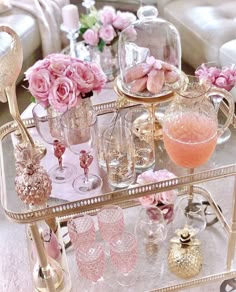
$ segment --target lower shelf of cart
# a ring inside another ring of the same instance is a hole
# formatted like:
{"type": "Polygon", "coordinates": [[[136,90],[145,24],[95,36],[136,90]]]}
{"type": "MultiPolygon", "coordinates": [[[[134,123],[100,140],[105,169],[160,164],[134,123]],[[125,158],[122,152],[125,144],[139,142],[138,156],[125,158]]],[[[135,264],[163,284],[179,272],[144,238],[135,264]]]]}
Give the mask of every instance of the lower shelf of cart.
{"type": "MultiPolygon", "coordinates": [[[[218,221],[213,227],[207,227],[203,232],[199,233],[197,237],[201,242],[201,249],[203,260],[202,270],[198,275],[190,279],[186,280],[181,279],[174,275],[169,269],[167,259],[170,246],[169,239],[175,236],[174,232],[178,218],[175,218],[174,222],[168,225],[168,234],[166,240],[159,246],[160,247],[150,263],[147,259],[144,252],[140,252],[140,250],[144,250],[144,246],[141,241],[138,243],[139,247],[139,254],[135,269],[133,272],[136,276],[137,279],[134,285],[129,287],[123,287],[118,284],[116,280],[116,271],[112,264],[109,256],[106,257],[106,267],[104,275],[105,282],[111,287],[111,291],[141,291],[171,291],[178,289],[188,288],[207,283],[219,280],[223,281],[223,273],[228,273],[224,278],[236,277],[236,269],[231,270],[230,272],[226,270],[227,246],[227,237],[225,232],[218,221]]],[[[91,288],[91,283],[90,283],[80,275],[76,262],[74,247],[70,247],[67,251],[68,264],[72,280],[72,291],[75,292],[90,290],[91,288]]],[[[124,209],[125,222],[126,226],[126,230],[134,233],[134,228],[137,221],[139,212],[141,207],[137,206],[132,208],[124,209]]],[[[95,225],[97,229],[97,220],[95,215],[94,218],[95,225]]],[[[97,231],[97,241],[100,238],[99,231],[97,231]]]]}

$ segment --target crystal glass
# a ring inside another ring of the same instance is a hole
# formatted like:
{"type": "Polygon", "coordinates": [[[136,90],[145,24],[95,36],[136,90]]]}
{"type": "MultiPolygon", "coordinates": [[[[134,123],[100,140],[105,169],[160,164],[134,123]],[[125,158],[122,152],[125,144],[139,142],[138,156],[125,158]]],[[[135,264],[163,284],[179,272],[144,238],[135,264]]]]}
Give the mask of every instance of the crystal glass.
{"type": "Polygon", "coordinates": [[[191,207],[190,209],[188,205],[189,201],[189,197],[190,196],[186,195],[180,198],[176,204],[175,211],[175,215],[177,219],[178,220],[175,220],[173,224],[175,229],[180,229],[184,227],[187,227],[191,232],[191,234],[195,234],[195,235],[204,230],[206,226],[206,220],[204,211],[205,207],[202,203],[201,199],[203,199],[195,194],[194,195],[193,199],[191,203],[191,207]]]}
{"type": "Polygon", "coordinates": [[[120,123],[116,123],[104,131],[103,136],[103,141],[105,156],[106,163],[108,176],[108,181],[111,186],[118,188],[123,188],[127,187],[135,181],[135,154],[133,142],[131,133],[130,129],[126,127],[121,125],[120,123]]]}
{"type": "Polygon", "coordinates": [[[158,244],[164,241],[167,235],[167,226],[163,215],[161,211],[158,207],[154,206],[149,206],[151,207],[143,207],[140,211],[135,228],[137,237],[140,237],[144,245],[147,244],[158,244]]]}
{"type": "Polygon", "coordinates": [[[133,141],[135,149],[135,167],[136,171],[143,171],[149,169],[153,167],[155,163],[155,155],[154,140],[153,125],[152,118],[149,111],[144,107],[137,107],[130,109],[125,115],[125,124],[131,131],[133,137],[133,141]]]}
{"type": "Polygon", "coordinates": [[[118,42],[116,39],[116,41],[109,45],[105,45],[102,51],[101,52],[97,46],[91,46],[89,45],[90,61],[99,64],[106,76],[108,81],[110,81],[114,80],[119,73],[118,54],[118,42]]]}
{"type": "MultiPolygon", "coordinates": [[[[201,80],[197,77],[191,76],[187,76],[185,84],[182,84],[176,91],[176,97],[166,110],[163,122],[163,138],[166,151],[173,162],[177,165],[189,169],[190,173],[194,173],[194,168],[198,167],[207,162],[216,147],[217,139],[230,124],[234,110],[234,104],[232,95],[224,90],[218,88],[212,87],[210,82],[201,80]],[[214,95],[220,95],[228,101],[229,107],[229,112],[228,117],[224,125],[220,128],[218,128],[218,124],[217,115],[213,105],[210,101],[210,97],[214,95]]],[[[189,188],[189,195],[184,213],[185,215],[189,212],[201,211],[202,206],[193,204],[194,191],[192,185],[189,188]]]]}
{"type": "MultiPolygon", "coordinates": [[[[218,83],[214,82],[216,81],[215,74],[218,70],[220,75],[220,71],[224,70],[228,70],[229,69],[225,67],[221,67],[217,62],[213,61],[214,62],[209,62],[201,64],[196,70],[195,73],[199,78],[205,80],[203,79],[207,78],[207,80],[211,81],[214,86],[225,89],[225,90],[230,91],[234,86],[234,81],[232,84],[224,85],[222,83],[221,87],[218,83]],[[201,74],[201,72],[204,68],[204,72],[209,72],[207,73],[201,74]]],[[[228,141],[229,140],[231,136],[231,132],[229,128],[227,128],[221,136],[219,136],[217,140],[217,144],[221,144],[228,141]]],[[[223,99],[224,98],[220,95],[213,95],[211,96],[211,100],[213,103],[217,114],[219,111],[220,105],[223,99]]],[[[222,124],[219,124],[219,127],[222,127],[222,124]]]]}
{"type": "Polygon", "coordinates": [[[145,274],[147,274],[151,277],[161,278],[163,271],[163,265],[157,262],[160,260],[159,254],[162,247],[162,242],[166,239],[168,228],[162,212],[158,207],[154,206],[147,206],[141,208],[135,226],[135,232],[138,242],[138,253],[140,258],[139,265],[139,271],[143,274],[142,266],[145,264],[145,274]]]}
{"type": "Polygon", "coordinates": [[[86,120],[81,125],[81,117],[80,113],[81,109],[80,107],[75,107],[63,114],[61,118],[61,123],[66,143],[71,151],[79,156],[80,167],[84,170],[84,174],[77,176],[73,182],[73,186],[76,192],[84,195],[88,195],[97,194],[100,190],[103,184],[102,179],[98,176],[94,174],[89,172],[89,167],[92,163],[96,152],[94,152],[95,148],[95,136],[97,124],[96,125],[97,119],[95,112],[91,108],[86,114],[86,120]]]}
{"type": "Polygon", "coordinates": [[[67,225],[70,238],[73,245],[75,249],[78,249],[85,244],[89,242],[94,242],[95,240],[96,235],[94,223],[92,217],[88,215],[80,215],[74,217],[67,222],[67,225]]]}
{"type": "Polygon", "coordinates": [[[89,286],[87,290],[88,291],[94,291],[99,292],[107,291],[109,290],[109,286],[104,282],[103,276],[105,269],[105,256],[104,252],[103,247],[100,243],[94,242],[90,242],[80,247],[76,253],[76,258],[78,267],[80,272],[82,276],[90,282],[89,286]]]}
{"type": "Polygon", "coordinates": [[[116,112],[111,112],[113,113],[108,113],[105,115],[99,116],[99,118],[97,120],[97,133],[96,131],[97,139],[96,138],[97,143],[96,144],[97,148],[99,163],[103,168],[106,168],[105,153],[105,151],[103,143],[103,139],[102,137],[105,130],[110,126],[114,125],[116,122],[118,117],[118,113],[116,112]]]}
{"type": "Polygon", "coordinates": [[[110,242],[110,249],[111,259],[112,263],[117,270],[117,282],[122,286],[130,286],[134,284],[137,278],[137,276],[134,270],[137,260],[137,242],[136,238],[134,234],[127,232],[121,234],[117,234],[113,236],[110,242]]]}
{"type": "Polygon", "coordinates": [[[72,164],[63,162],[63,155],[66,149],[66,145],[65,145],[60,124],[60,120],[62,113],[55,110],[51,108],[46,109],[39,104],[36,104],[32,111],[33,116],[37,130],[42,139],[47,143],[53,145],[54,154],[58,161],[58,164],[49,169],[49,174],[52,181],[56,183],[65,183],[71,181],[74,177],[76,173],[76,167],[72,164]]]}
{"type": "Polygon", "coordinates": [[[113,205],[106,205],[108,206],[104,206],[98,213],[97,216],[100,233],[104,241],[109,242],[110,242],[112,237],[116,234],[120,234],[123,233],[124,229],[124,215],[122,210],[119,206],[113,205]]]}
{"type": "Polygon", "coordinates": [[[158,18],[158,10],[153,6],[141,5],[137,14],[139,19],[134,22],[120,33],[119,42],[119,65],[120,63],[122,91],[129,95],[136,97],[148,97],[150,98],[165,95],[171,90],[167,87],[162,85],[160,81],[165,79],[166,83],[170,81],[173,82],[172,78],[181,68],[181,52],[180,37],[176,28],[170,23],[162,18],[158,18]],[[167,67],[161,69],[158,65],[150,64],[150,60],[157,60],[161,62],[157,64],[167,63],[167,67]],[[174,73],[169,74],[167,71],[169,72],[173,71],[174,73]],[[172,76],[169,80],[168,75],[172,75],[172,76]]]}

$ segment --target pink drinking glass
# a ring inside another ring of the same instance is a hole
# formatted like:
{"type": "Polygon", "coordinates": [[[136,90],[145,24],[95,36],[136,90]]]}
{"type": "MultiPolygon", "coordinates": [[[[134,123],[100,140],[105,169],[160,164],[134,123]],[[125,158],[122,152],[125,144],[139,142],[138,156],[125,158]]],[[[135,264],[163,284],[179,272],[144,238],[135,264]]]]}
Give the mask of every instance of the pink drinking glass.
{"type": "Polygon", "coordinates": [[[122,209],[118,206],[114,205],[109,205],[104,207],[99,211],[97,215],[99,228],[101,235],[104,241],[109,242],[113,236],[117,234],[121,234],[124,230],[124,217],[122,209]]]}
{"type": "Polygon", "coordinates": [[[105,270],[105,256],[104,252],[103,247],[100,243],[96,242],[90,242],[86,244],[80,247],[81,248],[76,251],[76,258],[78,267],[80,272],[83,277],[91,282],[90,286],[87,290],[91,292],[92,291],[107,291],[109,290],[109,286],[105,283],[103,279],[103,275],[105,270]]]}
{"type": "Polygon", "coordinates": [[[91,242],[95,242],[95,238],[96,234],[93,220],[91,216],[87,215],[81,215],[74,217],[68,221],[67,226],[68,226],[68,230],[71,241],[75,249],[80,249],[83,245],[88,243],[91,242]]]}
{"type": "Polygon", "coordinates": [[[117,275],[117,281],[120,285],[125,286],[130,286],[134,284],[137,278],[134,270],[137,260],[137,241],[135,235],[131,233],[127,232],[123,232],[122,234],[117,234],[113,236],[110,242],[110,252],[112,264],[115,266],[118,272],[117,275]]]}

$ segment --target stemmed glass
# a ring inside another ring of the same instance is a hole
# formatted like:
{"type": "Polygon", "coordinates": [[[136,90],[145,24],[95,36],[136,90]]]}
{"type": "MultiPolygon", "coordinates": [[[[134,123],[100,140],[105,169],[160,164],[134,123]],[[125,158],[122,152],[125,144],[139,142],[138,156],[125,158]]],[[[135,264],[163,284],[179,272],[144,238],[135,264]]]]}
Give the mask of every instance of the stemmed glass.
{"type": "Polygon", "coordinates": [[[98,176],[89,172],[89,167],[92,163],[94,158],[93,152],[95,143],[94,141],[95,137],[96,125],[97,118],[95,113],[92,109],[88,110],[87,117],[87,121],[84,121],[84,125],[81,125],[81,118],[78,112],[81,109],[78,107],[70,110],[63,114],[61,118],[61,125],[63,130],[64,136],[66,143],[71,151],[76,154],[79,155],[80,165],[84,172],[84,174],[77,176],[73,182],[73,186],[76,192],[85,195],[90,195],[98,193],[101,188],[103,183],[101,178],[98,176]]]}
{"type": "Polygon", "coordinates": [[[82,246],[77,250],[76,255],[77,264],[80,272],[82,276],[91,282],[87,291],[101,292],[110,290],[108,285],[104,282],[103,276],[105,269],[105,256],[104,252],[103,247],[100,243],[96,242],[91,242],[82,246]]]}
{"type": "Polygon", "coordinates": [[[66,149],[65,143],[64,142],[60,124],[60,120],[62,113],[54,110],[52,113],[48,114],[50,110],[43,108],[40,104],[36,104],[32,111],[34,121],[38,132],[42,139],[47,143],[53,145],[54,153],[55,156],[58,160],[58,164],[49,169],[49,174],[52,181],[56,183],[65,183],[71,181],[74,177],[76,173],[76,167],[72,164],[63,162],[63,155],[66,149]]]}
{"type": "Polygon", "coordinates": [[[138,276],[133,271],[135,267],[137,260],[137,242],[136,238],[134,234],[127,232],[121,234],[117,234],[113,236],[110,242],[110,251],[112,264],[115,266],[118,271],[117,276],[117,282],[122,286],[130,286],[134,284],[138,276]]]}
{"type": "Polygon", "coordinates": [[[168,228],[162,212],[158,207],[154,206],[146,206],[141,209],[139,213],[137,221],[135,227],[135,233],[138,241],[138,245],[139,253],[141,256],[142,261],[140,263],[142,266],[145,261],[145,273],[152,277],[162,276],[163,268],[160,262],[157,267],[156,263],[158,258],[159,251],[161,247],[162,242],[166,239],[168,228]]]}
{"type": "MultiPolygon", "coordinates": [[[[216,148],[217,139],[229,125],[233,114],[234,108],[232,97],[229,93],[221,89],[215,88],[211,88],[211,83],[207,81],[202,82],[199,78],[192,76],[187,76],[186,83],[181,86],[176,93],[176,98],[166,110],[163,122],[163,138],[166,151],[173,162],[179,166],[188,168],[191,174],[194,172],[194,168],[203,165],[210,157],[216,148]],[[218,129],[218,122],[216,113],[214,107],[210,101],[210,97],[217,94],[225,98],[226,98],[229,104],[229,114],[224,126],[218,129]]],[[[187,204],[184,210],[184,214],[199,212],[204,220],[203,206],[201,201],[195,204],[193,200],[194,192],[193,186],[190,186],[187,198],[187,204]]],[[[198,220],[198,216],[192,216],[192,223],[194,222],[196,232],[202,230],[202,227],[196,228],[197,224],[203,225],[203,220],[198,220]]]]}
{"type": "Polygon", "coordinates": [[[192,201],[192,205],[196,207],[192,208],[191,205],[189,208],[189,197],[186,195],[180,198],[180,199],[175,209],[175,217],[179,219],[174,222],[175,229],[179,229],[185,227],[191,227],[191,231],[193,234],[197,234],[205,229],[207,223],[206,220],[204,212],[204,207],[199,197],[198,197],[195,193],[192,201]]]}

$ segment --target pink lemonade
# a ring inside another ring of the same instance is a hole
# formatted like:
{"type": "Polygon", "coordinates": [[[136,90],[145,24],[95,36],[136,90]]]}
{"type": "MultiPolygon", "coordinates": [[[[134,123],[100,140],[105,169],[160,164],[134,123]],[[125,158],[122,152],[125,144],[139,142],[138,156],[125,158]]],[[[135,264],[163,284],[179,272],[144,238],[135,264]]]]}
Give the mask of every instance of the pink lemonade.
{"type": "Polygon", "coordinates": [[[217,122],[205,116],[198,113],[184,113],[180,116],[178,116],[177,121],[173,122],[173,120],[164,124],[163,131],[163,137],[166,150],[172,161],[176,163],[177,165],[188,168],[195,168],[205,163],[209,159],[215,148],[217,140],[217,122]]]}

